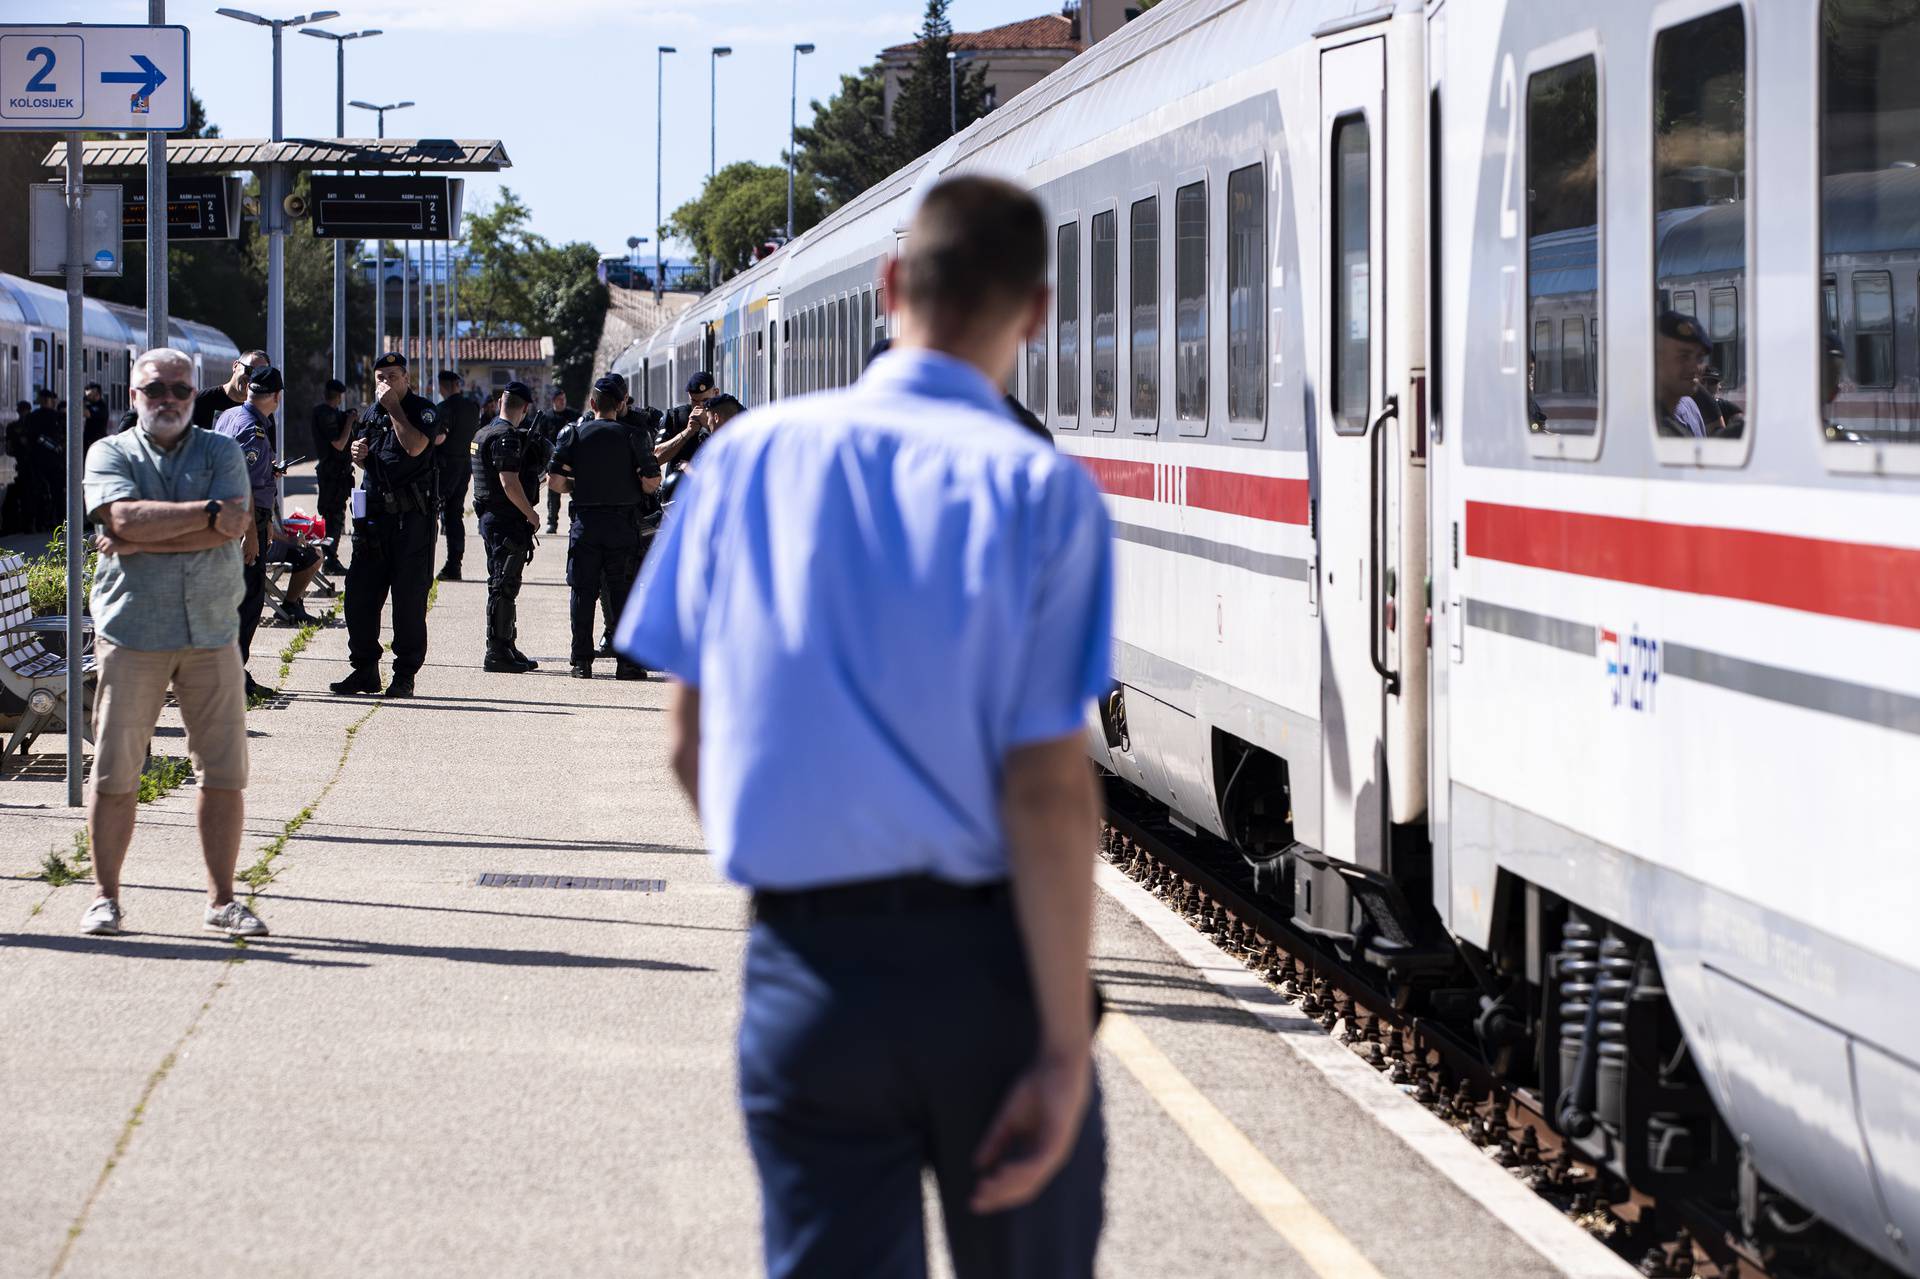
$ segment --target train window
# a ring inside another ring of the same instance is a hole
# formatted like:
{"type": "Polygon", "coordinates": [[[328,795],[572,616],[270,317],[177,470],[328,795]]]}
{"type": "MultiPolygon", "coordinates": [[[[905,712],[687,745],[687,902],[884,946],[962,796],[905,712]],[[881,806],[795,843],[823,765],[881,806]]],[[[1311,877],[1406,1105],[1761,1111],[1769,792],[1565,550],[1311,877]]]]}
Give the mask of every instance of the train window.
{"type": "Polygon", "coordinates": [[[1672,309],[1686,315],[1697,316],[1698,311],[1696,296],[1692,290],[1674,291],[1671,295],[1671,305],[1672,309]]]}
{"type": "Polygon", "coordinates": [[[1079,352],[1078,329],[1078,223],[1070,223],[1057,228],[1057,283],[1056,306],[1057,339],[1056,396],[1057,413],[1066,418],[1078,415],[1078,362],[1079,352]]]}
{"type": "Polygon", "coordinates": [[[1577,317],[1563,320],[1561,326],[1560,370],[1561,390],[1569,396],[1583,396],[1588,395],[1586,337],[1586,324],[1577,317]]]}
{"type": "Polygon", "coordinates": [[[1370,311],[1370,236],[1371,206],[1369,125],[1364,117],[1352,116],[1336,122],[1333,135],[1332,220],[1334,235],[1332,306],[1334,354],[1330,403],[1339,430],[1365,431],[1368,423],[1371,352],[1370,311]]]}
{"type": "Polygon", "coordinates": [[[1896,315],[1915,315],[1915,277],[1879,269],[1911,258],[1920,248],[1920,171],[1913,124],[1920,116],[1920,5],[1908,0],[1823,0],[1820,27],[1823,36],[1820,123],[1822,273],[1822,422],[1826,439],[1841,443],[1920,443],[1920,421],[1912,407],[1920,386],[1920,325],[1896,323],[1896,315]],[[1836,282],[1842,274],[1850,275],[1850,308],[1842,308],[1836,282]]]}
{"type": "Polygon", "coordinates": [[[1599,310],[1599,120],[1597,63],[1590,54],[1537,72],[1528,77],[1526,114],[1527,294],[1533,318],[1531,383],[1527,406],[1529,430],[1545,434],[1592,435],[1598,422],[1598,377],[1588,380],[1584,320],[1579,318],[1599,310]],[[1554,342],[1555,315],[1560,315],[1561,341],[1554,342]]]}
{"type": "Polygon", "coordinates": [[[1117,309],[1118,305],[1116,215],[1110,210],[1093,215],[1091,222],[1091,285],[1090,414],[1096,418],[1112,419],[1116,416],[1118,361],[1117,309]]]}
{"type": "Polygon", "coordinates": [[[1654,61],[1655,292],[1678,296],[1683,288],[1708,290],[1707,338],[1712,349],[1702,352],[1699,323],[1676,322],[1655,339],[1652,411],[1659,436],[1734,439],[1744,435],[1747,405],[1743,391],[1745,330],[1738,308],[1747,273],[1746,220],[1746,35],[1743,9],[1734,5],[1667,29],[1657,36],[1654,61]],[[1729,400],[1717,402],[1700,382],[1710,362],[1722,375],[1729,400]]]}
{"type": "Polygon", "coordinates": [[[1853,368],[1855,383],[1862,388],[1888,388],[1894,386],[1894,322],[1891,298],[1891,274],[1884,271],[1854,272],[1852,279],[1853,303],[1853,368]]]}
{"type": "Polygon", "coordinates": [[[1043,321],[1026,345],[1026,367],[1025,406],[1037,416],[1044,418],[1048,411],[1047,396],[1047,326],[1043,321]]]}
{"type": "Polygon", "coordinates": [[[1207,216],[1205,182],[1196,182],[1176,191],[1174,276],[1175,338],[1175,414],[1181,420],[1202,421],[1206,418],[1208,358],[1207,341],[1207,216]]]}
{"type": "Polygon", "coordinates": [[[1130,211],[1129,309],[1130,321],[1130,355],[1129,359],[1130,413],[1135,419],[1156,420],[1158,412],[1159,356],[1159,307],[1158,290],[1159,246],[1157,196],[1134,202],[1130,211]]]}
{"type": "Polygon", "coordinates": [[[859,356],[861,363],[859,368],[864,369],[867,353],[871,351],[876,339],[874,332],[874,301],[872,289],[863,289],[861,294],[859,356]]]}
{"type": "Polygon", "coordinates": [[[844,296],[839,300],[837,326],[842,355],[838,369],[840,386],[848,385],[856,378],[859,361],[859,353],[856,349],[858,344],[853,322],[852,301],[844,296]]]}
{"type": "Polygon", "coordinates": [[[1266,345],[1267,311],[1266,294],[1265,177],[1264,164],[1255,164],[1230,173],[1227,186],[1227,371],[1228,419],[1253,422],[1264,419],[1267,372],[1266,345]]]}

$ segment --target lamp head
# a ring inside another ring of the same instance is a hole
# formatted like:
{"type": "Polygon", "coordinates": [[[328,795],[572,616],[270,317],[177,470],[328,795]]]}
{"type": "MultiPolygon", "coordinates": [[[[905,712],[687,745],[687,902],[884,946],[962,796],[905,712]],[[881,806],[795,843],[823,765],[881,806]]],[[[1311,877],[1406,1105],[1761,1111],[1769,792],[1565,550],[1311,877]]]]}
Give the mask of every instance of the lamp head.
{"type": "Polygon", "coordinates": [[[731,47],[727,46],[714,46],[711,51],[712,56],[716,58],[731,56],[733,51],[731,47]]]}
{"type": "Polygon", "coordinates": [[[796,43],[794,47],[795,52],[799,54],[812,54],[815,50],[816,46],[812,43],[796,43]]]}

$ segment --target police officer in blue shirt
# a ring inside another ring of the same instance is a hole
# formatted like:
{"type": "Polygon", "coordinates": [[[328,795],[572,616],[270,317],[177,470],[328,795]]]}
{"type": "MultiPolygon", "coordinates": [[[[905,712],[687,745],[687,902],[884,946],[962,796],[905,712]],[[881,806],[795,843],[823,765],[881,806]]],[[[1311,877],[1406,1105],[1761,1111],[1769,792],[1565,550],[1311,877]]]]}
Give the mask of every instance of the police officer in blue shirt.
{"type": "MultiPolygon", "coordinates": [[[[622,610],[641,565],[643,549],[642,515],[646,498],[660,487],[660,466],[654,456],[651,439],[622,419],[629,400],[625,377],[611,372],[595,381],[589,400],[590,413],[564,429],[554,451],[548,483],[552,493],[571,493],[567,578],[570,586],[571,676],[590,679],[596,650],[595,627],[597,609],[603,598],[615,614],[622,610]]],[[[641,680],[647,676],[644,667],[616,654],[616,679],[641,680]]]]}
{"type": "Polygon", "coordinates": [[[428,652],[426,616],[439,523],[439,466],[434,449],[446,439],[433,403],[412,391],[404,355],[389,350],[374,360],[376,399],[361,413],[349,454],[364,471],[361,492],[354,497],[354,556],[347,575],[345,608],[352,673],[329,686],[337,694],[380,693],[381,620],[389,594],[393,602],[393,674],[383,696],[400,699],[414,695],[414,679],[428,652]]]}
{"type": "Polygon", "coordinates": [[[1008,418],[999,389],[1046,312],[1047,225],[1037,202],[1013,184],[970,175],[930,189],[885,280],[898,344],[848,391],[785,400],[745,415],[707,443],[667,518],[616,641],[623,652],[673,674],[672,763],[700,814],[721,871],[754,891],[738,1061],[747,1133],[762,1186],[765,1266],[771,1276],[924,1276],[921,1173],[933,1168],[957,1275],[1057,1279],[1091,1275],[1100,1225],[1104,1146],[1090,1061],[1095,1006],[1088,965],[1098,804],[1083,734],[1089,702],[1109,686],[1111,570],[1110,528],[1087,473],[1008,418]]]}
{"type": "MultiPolygon", "coordinates": [[[[251,641],[258,627],[265,596],[267,553],[276,528],[277,482],[276,454],[273,438],[273,416],[280,407],[284,386],[279,369],[263,364],[248,371],[246,401],[222,412],[216,419],[212,430],[233,439],[239,445],[248,470],[252,499],[252,521],[243,544],[245,590],[239,607],[239,646],[243,666],[250,658],[251,641]]],[[[248,697],[274,696],[275,691],[256,684],[248,671],[246,681],[248,697]]]]}

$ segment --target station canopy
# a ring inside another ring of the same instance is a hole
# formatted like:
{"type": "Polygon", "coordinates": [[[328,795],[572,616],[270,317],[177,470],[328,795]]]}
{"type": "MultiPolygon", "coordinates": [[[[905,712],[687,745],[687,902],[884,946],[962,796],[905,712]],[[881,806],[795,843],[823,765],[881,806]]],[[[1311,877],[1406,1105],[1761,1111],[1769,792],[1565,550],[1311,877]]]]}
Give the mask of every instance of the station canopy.
{"type": "MultiPolygon", "coordinates": [[[[512,166],[500,140],[410,139],[287,139],[279,142],[257,139],[194,138],[167,140],[167,164],[170,172],[223,172],[240,169],[255,170],[276,164],[304,170],[354,170],[364,172],[495,172],[512,166]]],[[[87,173],[145,170],[147,145],[144,139],[84,141],[81,161],[87,173]]],[[[46,169],[64,168],[65,144],[55,144],[42,162],[46,169]]]]}

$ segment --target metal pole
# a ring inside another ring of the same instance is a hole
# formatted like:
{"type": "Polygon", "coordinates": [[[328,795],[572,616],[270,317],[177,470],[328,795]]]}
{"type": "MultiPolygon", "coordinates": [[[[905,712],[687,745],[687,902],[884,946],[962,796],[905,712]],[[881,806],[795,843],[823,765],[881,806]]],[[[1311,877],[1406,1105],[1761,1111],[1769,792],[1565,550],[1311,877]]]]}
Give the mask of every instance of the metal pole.
{"type": "Polygon", "coordinates": [[[427,241],[422,241],[418,244],[419,270],[418,274],[419,306],[419,358],[411,362],[418,366],[416,371],[423,373],[429,372],[431,354],[431,317],[429,287],[426,269],[426,257],[427,241]]]}
{"type": "MultiPolygon", "coordinates": [[[[284,169],[277,162],[267,167],[269,193],[264,211],[268,233],[268,276],[267,349],[270,363],[284,374],[285,241],[287,229],[284,205],[284,169]]],[[[275,21],[272,26],[272,140],[276,143],[283,141],[282,90],[282,49],[284,24],[275,21]]],[[[277,411],[273,414],[276,457],[285,458],[284,413],[277,411]]],[[[283,476],[276,478],[277,499],[283,502],[285,481],[283,476]]]]}
{"type": "MultiPolygon", "coordinates": [[[[82,480],[84,319],[83,314],[84,231],[83,200],[82,135],[78,131],[66,134],[66,170],[67,232],[65,262],[68,326],[66,349],[67,400],[65,538],[67,587],[66,651],[67,661],[65,698],[67,799],[69,808],[83,804],[82,771],[84,760],[84,643],[79,624],[84,610],[81,589],[84,555],[82,480]]],[[[149,209],[150,223],[157,214],[164,224],[164,205],[158,210],[149,209]]]]}
{"type": "MultiPolygon", "coordinates": [[[[149,133],[146,140],[147,150],[146,184],[147,190],[147,315],[146,346],[150,349],[170,346],[168,310],[168,245],[166,136],[159,133],[149,133]]],[[[165,0],[149,0],[149,24],[157,26],[165,24],[165,0]]]]}
{"type": "MultiPolygon", "coordinates": [[[[347,268],[344,241],[336,239],[333,244],[333,280],[334,284],[332,376],[344,382],[347,357],[347,268]]],[[[345,138],[344,115],[346,105],[344,82],[344,48],[346,40],[336,40],[336,138],[345,138]]]]}
{"type": "Polygon", "coordinates": [[[791,54],[791,78],[789,146],[787,150],[787,194],[785,232],[787,241],[791,242],[794,236],[795,136],[797,125],[797,61],[799,52],[796,44],[791,54]]]}
{"type": "Polygon", "coordinates": [[[957,64],[957,56],[950,50],[947,55],[949,70],[950,123],[949,130],[950,136],[957,131],[957,76],[956,72],[957,64]]]}
{"type": "MultiPolygon", "coordinates": [[[[376,335],[374,354],[375,358],[385,349],[386,328],[385,317],[385,275],[384,238],[376,237],[375,245],[376,253],[375,287],[376,335]]],[[[377,137],[384,139],[384,109],[376,111],[377,121],[377,137]]]]}
{"type": "MultiPolygon", "coordinates": [[[[400,319],[400,349],[404,356],[411,343],[410,265],[413,242],[402,240],[399,247],[401,260],[400,319]]],[[[413,362],[412,357],[408,355],[409,363],[413,362]]]]}
{"type": "Polygon", "coordinates": [[[655,301],[659,303],[664,292],[663,263],[663,167],[664,57],[672,49],[666,45],[657,48],[656,86],[657,90],[656,115],[656,222],[654,232],[656,248],[656,265],[654,285],[655,301]]]}
{"type": "Polygon", "coordinates": [[[449,323],[449,366],[456,374],[460,374],[458,290],[458,275],[457,242],[449,240],[447,247],[449,270],[447,288],[449,323]]]}

